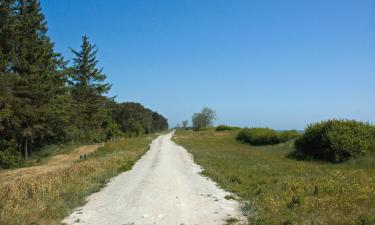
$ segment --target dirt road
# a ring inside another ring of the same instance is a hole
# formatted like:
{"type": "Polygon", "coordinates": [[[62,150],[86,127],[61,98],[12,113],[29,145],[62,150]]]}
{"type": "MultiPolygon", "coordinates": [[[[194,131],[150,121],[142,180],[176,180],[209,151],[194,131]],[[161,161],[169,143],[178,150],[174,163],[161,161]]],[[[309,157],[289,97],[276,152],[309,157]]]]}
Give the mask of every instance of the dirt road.
{"type": "Polygon", "coordinates": [[[238,201],[224,199],[228,193],[218,188],[215,183],[199,174],[201,168],[193,162],[191,155],[183,148],[171,141],[172,133],[160,136],[152,142],[150,150],[137,162],[131,171],[123,173],[112,179],[105,188],[89,197],[86,205],[78,209],[68,217],[63,220],[66,224],[113,225],[123,225],[127,224],[144,225],[210,225],[223,224],[229,218],[241,218],[238,201]]]}

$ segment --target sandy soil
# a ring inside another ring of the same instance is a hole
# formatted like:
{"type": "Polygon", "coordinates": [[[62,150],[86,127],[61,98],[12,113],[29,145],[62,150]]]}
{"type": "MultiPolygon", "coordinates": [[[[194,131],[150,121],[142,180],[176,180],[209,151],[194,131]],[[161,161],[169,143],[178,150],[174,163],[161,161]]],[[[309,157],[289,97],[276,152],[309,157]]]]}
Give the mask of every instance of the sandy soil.
{"type": "Polygon", "coordinates": [[[243,220],[239,208],[239,203],[234,200],[228,200],[224,198],[228,193],[218,188],[216,184],[209,179],[200,175],[201,168],[193,162],[191,155],[183,148],[171,141],[172,133],[161,135],[152,142],[150,150],[136,163],[132,170],[121,174],[111,180],[105,188],[89,197],[86,205],[77,209],[63,221],[68,224],[115,225],[133,224],[138,225],[209,225],[224,224],[227,218],[237,218],[243,220]]]}
{"type": "Polygon", "coordinates": [[[8,170],[4,170],[0,172],[0,184],[3,184],[14,181],[18,179],[33,176],[39,176],[46,173],[62,168],[66,167],[79,160],[81,155],[85,153],[90,153],[96,150],[100,146],[99,145],[88,145],[79,147],[75,149],[67,154],[62,154],[51,157],[46,164],[35,166],[22,168],[18,169],[8,170]]]}

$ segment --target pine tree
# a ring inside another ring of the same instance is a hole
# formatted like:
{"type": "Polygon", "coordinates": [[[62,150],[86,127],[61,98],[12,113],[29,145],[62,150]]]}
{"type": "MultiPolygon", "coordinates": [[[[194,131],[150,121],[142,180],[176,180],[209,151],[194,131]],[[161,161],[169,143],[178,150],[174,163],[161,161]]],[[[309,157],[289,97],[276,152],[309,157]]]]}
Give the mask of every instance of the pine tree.
{"type": "Polygon", "coordinates": [[[71,77],[70,81],[71,87],[71,91],[75,104],[76,113],[73,118],[74,123],[82,134],[81,139],[86,139],[86,141],[98,141],[106,138],[105,129],[111,123],[109,112],[106,105],[108,99],[103,95],[109,91],[112,85],[105,83],[106,76],[101,69],[98,69],[98,60],[96,59],[97,49],[96,45],[92,45],[89,41],[88,37],[85,34],[82,38],[81,50],[77,51],[71,48],[72,53],[74,54],[73,63],[71,70],[71,77]]]}
{"type": "Polygon", "coordinates": [[[64,66],[64,62],[60,56],[54,52],[52,43],[47,35],[47,29],[45,19],[41,12],[40,3],[36,0],[18,0],[14,5],[14,16],[16,29],[9,62],[6,68],[12,75],[12,93],[14,97],[12,104],[16,117],[20,122],[17,128],[16,137],[18,143],[22,143],[23,154],[26,159],[31,153],[31,146],[39,146],[45,143],[51,142],[52,139],[58,139],[57,134],[62,127],[55,127],[55,131],[51,125],[51,121],[60,120],[49,110],[58,97],[65,96],[65,89],[63,75],[62,71],[64,66]]]}
{"type": "Polygon", "coordinates": [[[11,90],[12,78],[12,74],[11,67],[12,63],[11,59],[15,51],[14,46],[14,42],[17,33],[14,7],[15,9],[15,0],[4,0],[0,2],[0,167],[9,168],[15,166],[19,163],[20,155],[17,151],[17,146],[14,140],[15,132],[15,127],[17,127],[18,121],[16,117],[14,117],[14,112],[11,106],[13,98],[11,90]]]}
{"type": "Polygon", "coordinates": [[[2,0],[0,6],[0,73],[5,74],[3,73],[9,72],[9,68],[11,59],[10,59],[13,54],[14,56],[14,41],[16,38],[17,33],[15,15],[15,0],[2,0]]]}

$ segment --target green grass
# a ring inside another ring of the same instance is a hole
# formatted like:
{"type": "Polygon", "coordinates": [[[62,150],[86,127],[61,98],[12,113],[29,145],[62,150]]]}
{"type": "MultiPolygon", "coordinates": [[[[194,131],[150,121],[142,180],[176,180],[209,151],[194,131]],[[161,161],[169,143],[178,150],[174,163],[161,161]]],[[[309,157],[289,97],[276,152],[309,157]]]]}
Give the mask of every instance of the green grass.
{"type": "Polygon", "coordinates": [[[352,224],[375,224],[374,216],[375,212],[375,155],[369,155],[365,157],[354,159],[344,163],[336,164],[312,161],[298,161],[287,156],[294,150],[292,141],[286,143],[270,146],[256,146],[240,143],[235,140],[236,131],[217,132],[210,130],[196,132],[190,131],[178,131],[174,140],[193,154],[194,160],[204,168],[203,174],[210,177],[225,189],[235,193],[244,201],[243,211],[248,217],[250,224],[274,225],[283,224],[327,224],[331,225],[352,224]]]}

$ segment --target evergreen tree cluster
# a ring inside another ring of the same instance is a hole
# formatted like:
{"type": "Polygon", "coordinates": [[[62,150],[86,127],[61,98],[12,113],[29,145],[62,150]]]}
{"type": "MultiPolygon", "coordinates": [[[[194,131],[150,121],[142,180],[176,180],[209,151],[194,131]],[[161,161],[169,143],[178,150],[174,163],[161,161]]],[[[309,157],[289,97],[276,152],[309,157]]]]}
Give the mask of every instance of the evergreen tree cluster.
{"type": "Polygon", "coordinates": [[[107,140],[119,135],[135,136],[144,133],[148,133],[169,128],[167,120],[161,115],[148,109],[137,103],[116,103],[114,99],[106,96],[112,85],[105,82],[106,76],[98,66],[98,61],[96,57],[97,50],[96,46],[91,44],[87,36],[83,36],[81,47],[78,51],[71,49],[74,56],[71,65],[58,53],[54,52],[53,43],[47,34],[47,25],[38,0],[0,0],[0,167],[7,168],[17,166],[24,158],[28,158],[33,152],[48,144],[70,142],[98,142],[107,140]]]}

